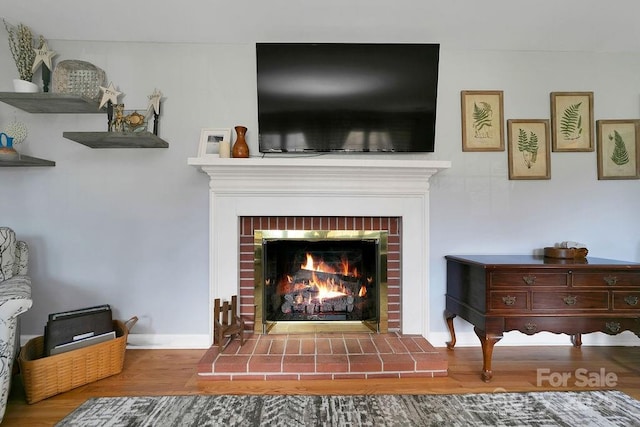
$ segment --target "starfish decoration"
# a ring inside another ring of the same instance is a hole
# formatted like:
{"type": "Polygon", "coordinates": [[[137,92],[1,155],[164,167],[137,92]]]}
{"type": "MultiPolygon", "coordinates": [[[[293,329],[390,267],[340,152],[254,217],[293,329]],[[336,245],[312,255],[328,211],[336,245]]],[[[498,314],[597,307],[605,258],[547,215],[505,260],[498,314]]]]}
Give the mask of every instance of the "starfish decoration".
{"type": "Polygon", "coordinates": [[[154,89],[154,92],[150,95],[148,96],[149,102],[148,109],[150,112],[153,108],[153,112],[157,115],[160,114],[160,103],[162,95],[163,95],[162,92],[157,89],[154,89]]]}
{"type": "Polygon", "coordinates": [[[104,87],[100,86],[100,89],[104,92],[100,103],[99,108],[100,110],[109,100],[113,104],[118,104],[117,98],[122,92],[117,91],[114,86],[112,82],[110,82],[108,87],[104,87]]]}
{"type": "Polygon", "coordinates": [[[51,59],[58,54],[54,51],[50,51],[45,41],[40,49],[34,49],[36,55],[32,67],[32,72],[35,72],[42,63],[50,70],[52,69],[51,59]]]}

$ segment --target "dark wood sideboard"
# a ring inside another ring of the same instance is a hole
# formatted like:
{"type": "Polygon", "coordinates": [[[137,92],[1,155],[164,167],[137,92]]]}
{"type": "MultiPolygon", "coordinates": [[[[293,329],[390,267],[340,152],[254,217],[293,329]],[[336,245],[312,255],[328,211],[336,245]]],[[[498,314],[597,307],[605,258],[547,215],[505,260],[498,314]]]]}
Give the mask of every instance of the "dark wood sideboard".
{"type": "Polygon", "coordinates": [[[581,346],[581,334],[599,331],[612,335],[629,330],[640,336],[640,264],[615,260],[588,257],[581,259],[557,259],[531,255],[477,255],[461,256],[447,255],[447,286],[445,318],[451,335],[451,341],[446,344],[449,349],[453,349],[456,341],[453,319],[459,316],[474,325],[474,330],[480,340],[483,354],[482,380],[490,381],[493,375],[491,365],[493,348],[506,331],[519,331],[529,335],[544,331],[569,334],[574,346],[581,346]]]}

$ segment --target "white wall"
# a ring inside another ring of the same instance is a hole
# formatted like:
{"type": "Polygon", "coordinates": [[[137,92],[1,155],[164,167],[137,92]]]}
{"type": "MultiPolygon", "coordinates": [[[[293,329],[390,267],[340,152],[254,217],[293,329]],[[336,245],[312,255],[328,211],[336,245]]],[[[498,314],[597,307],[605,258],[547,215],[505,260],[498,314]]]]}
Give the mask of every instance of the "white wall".
{"type": "MultiPolygon", "coordinates": [[[[2,210],[0,222],[13,228],[31,247],[34,306],[22,320],[22,334],[41,334],[48,313],[99,303],[111,303],[122,320],[136,314],[140,319],[134,333],[169,335],[162,340],[176,345],[194,339],[207,345],[208,322],[208,178],[187,165],[187,158],[196,155],[201,127],[231,127],[236,124],[245,124],[255,133],[257,119],[251,45],[180,45],[62,42],[50,41],[50,47],[61,53],[57,60],[73,58],[87,60],[106,70],[107,76],[126,96],[121,99],[128,108],[147,108],[148,96],[156,87],[165,94],[160,125],[160,136],[171,144],[169,149],[92,149],[63,138],[63,131],[105,131],[106,115],[43,115],[26,113],[4,104],[0,104],[0,128],[15,117],[29,126],[29,137],[20,150],[25,154],[57,161],[54,168],[0,168],[2,210]]],[[[11,64],[6,46],[0,46],[3,65],[11,64]]],[[[0,82],[0,91],[12,91],[8,77],[0,82]]],[[[11,75],[8,69],[2,75],[11,75]]]]}
{"type": "MultiPolygon", "coordinates": [[[[451,160],[454,167],[432,178],[431,209],[431,342],[441,346],[448,337],[441,313],[444,306],[445,270],[443,256],[452,253],[527,253],[562,240],[587,242],[591,255],[640,262],[640,180],[597,181],[596,153],[551,153],[551,181],[509,181],[507,175],[507,153],[462,153],[460,139],[460,90],[504,89],[506,118],[548,118],[550,91],[594,91],[596,119],[639,118],[640,54],[627,52],[563,51],[516,49],[480,48],[477,39],[456,40],[455,33],[444,26],[423,30],[416,25],[407,32],[400,23],[377,26],[381,17],[360,20],[355,28],[340,20],[330,22],[325,15],[305,18],[315,24],[297,39],[284,14],[265,24],[253,16],[249,36],[240,21],[237,40],[226,30],[220,38],[226,43],[155,43],[66,41],[50,38],[48,47],[60,53],[54,60],[83,59],[101,67],[123,94],[127,108],[146,108],[148,95],[157,87],[165,94],[159,135],[171,144],[168,149],[96,150],[62,138],[62,131],[103,131],[106,120],[103,115],[33,115],[0,103],[0,129],[15,117],[29,126],[29,137],[21,149],[23,153],[57,161],[54,168],[0,168],[0,224],[12,227],[31,246],[34,307],[22,317],[22,335],[40,335],[48,313],[91,304],[111,303],[118,318],[141,317],[134,330],[140,342],[167,346],[207,346],[208,329],[208,178],[185,164],[187,158],[196,154],[200,128],[246,125],[252,154],[257,154],[257,122],[253,43],[258,40],[318,40],[443,42],[441,54],[436,151],[429,159],[451,160]]],[[[15,72],[6,43],[0,37],[0,91],[10,91],[15,72]]],[[[476,342],[470,327],[458,321],[459,343],[476,342]]],[[[361,10],[355,4],[330,16],[354,15],[361,10]]],[[[611,342],[628,339],[626,332],[611,342]]],[[[15,3],[18,13],[25,2],[15,3]]],[[[29,24],[29,14],[20,20],[29,24]]]]}
{"type": "MultiPolygon", "coordinates": [[[[597,180],[596,152],[573,153],[561,152],[551,154],[551,180],[508,181],[507,152],[493,153],[461,152],[460,133],[460,89],[504,89],[505,119],[550,118],[549,93],[553,91],[594,91],[595,119],[629,119],[640,118],[637,89],[640,85],[640,56],[629,54],[558,52],[455,51],[445,50],[441,58],[437,135],[437,157],[451,159],[454,167],[434,177],[431,196],[431,292],[432,309],[431,320],[432,342],[442,344],[448,339],[442,320],[442,311],[432,307],[444,307],[444,285],[446,278],[444,255],[486,253],[493,254],[530,253],[566,239],[587,243],[591,256],[640,262],[640,224],[637,219],[640,211],[640,180],[597,180]]],[[[478,343],[469,325],[457,320],[459,345],[478,343]]],[[[607,342],[625,343],[636,338],[629,331],[611,340],[596,336],[585,337],[584,343],[607,342]]],[[[527,342],[568,343],[566,338],[557,339],[542,334],[527,338],[527,342]]]]}

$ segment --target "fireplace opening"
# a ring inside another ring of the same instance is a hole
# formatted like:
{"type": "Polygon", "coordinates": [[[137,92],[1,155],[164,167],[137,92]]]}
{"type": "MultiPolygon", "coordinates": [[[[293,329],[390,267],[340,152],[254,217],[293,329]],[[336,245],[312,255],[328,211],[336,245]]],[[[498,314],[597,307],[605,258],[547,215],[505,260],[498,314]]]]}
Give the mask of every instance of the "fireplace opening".
{"type": "Polygon", "coordinates": [[[352,241],[334,240],[322,241],[298,240],[289,239],[265,242],[263,248],[265,260],[264,316],[267,321],[354,320],[366,321],[377,318],[377,266],[375,260],[376,242],[366,240],[352,241]]]}
{"type": "Polygon", "coordinates": [[[343,332],[352,331],[386,332],[387,326],[386,258],[387,244],[387,233],[382,231],[286,231],[257,230],[254,235],[255,247],[255,269],[256,331],[263,333],[343,332]]]}

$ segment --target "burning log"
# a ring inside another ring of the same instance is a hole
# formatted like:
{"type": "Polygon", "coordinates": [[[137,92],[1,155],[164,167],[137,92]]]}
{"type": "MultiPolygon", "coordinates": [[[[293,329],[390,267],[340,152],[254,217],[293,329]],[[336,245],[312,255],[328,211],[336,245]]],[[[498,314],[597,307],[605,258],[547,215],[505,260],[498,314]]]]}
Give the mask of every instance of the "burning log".
{"type": "Polygon", "coordinates": [[[311,255],[307,253],[307,263],[302,265],[296,270],[291,270],[287,273],[282,275],[276,280],[265,280],[265,286],[277,285],[277,289],[272,295],[272,306],[274,311],[280,311],[282,316],[290,320],[345,320],[353,316],[361,316],[368,299],[367,290],[367,284],[373,279],[361,277],[357,269],[349,267],[349,263],[344,260],[343,264],[339,265],[335,262],[326,263],[321,259],[315,262],[311,255]]]}
{"type": "Polygon", "coordinates": [[[302,292],[295,292],[284,295],[284,301],[280,308],[283,314],[290,314],[294,312],[308,314],[343,312],[352,312],[354,308],[356,298],[352,295],[346,295],[338,297],[321,299],[317,292],[307,291],[302,292]]]}

